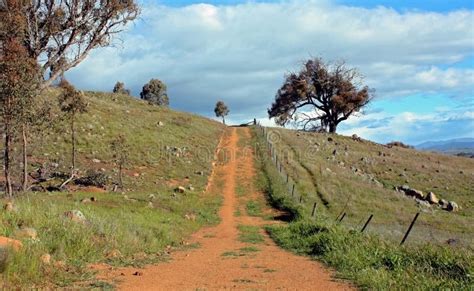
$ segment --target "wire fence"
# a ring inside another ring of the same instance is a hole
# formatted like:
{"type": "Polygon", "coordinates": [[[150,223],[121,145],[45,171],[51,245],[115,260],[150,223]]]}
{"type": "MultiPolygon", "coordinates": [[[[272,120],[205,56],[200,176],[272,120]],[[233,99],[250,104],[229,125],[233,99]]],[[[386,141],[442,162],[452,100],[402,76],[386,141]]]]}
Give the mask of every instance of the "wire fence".
{"type": "MultiPolygon", "coordinates": [[[[322,203],[317,197],[317,195],[312,196],[298,190],[298,183],[293,179],[285,168],[285,163],[282,162],[283,159],[278,154],[276,146],[277,139],[272,135],[272,131],[265,127],[257,123],[256,125],[257,132],[265,141],[265,145],[267,149],[268,155],[280,176],[286,185],[288,194],[294,201],[304,206],[309,217],[316,218],[319,214],[318,208],[320,208],[322,203]]],[[[344,207],[342,211],[335,218],[334,222],[340,224],[345,223],[345,225],[355,230],[362,232],[364,232],[371,227],[373,227],[373,231],[382,234],[385,232],[389,232],[392,237],[395,235],[400,237],[400,245],[402,245],[406,242],[416,223],[420,216],[421,212],[414,213],[410,223],[407,225],[391,225],[390,231],[387,230],[390,229],[383,225],[371,225],[371,223],[374,219],[374,214],[368,213],[366,218],[357,223],[346,223],[344,219],[348,216],[348,210],[344,207]]]]}

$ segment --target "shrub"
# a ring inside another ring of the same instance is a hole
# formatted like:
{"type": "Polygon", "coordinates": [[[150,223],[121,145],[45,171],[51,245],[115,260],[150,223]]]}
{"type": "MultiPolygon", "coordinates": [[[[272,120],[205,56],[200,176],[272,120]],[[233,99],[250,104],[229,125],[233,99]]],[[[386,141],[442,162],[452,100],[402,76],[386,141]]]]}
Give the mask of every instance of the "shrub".
{"type": "Polygon", "coordinates": [[[165,84],[161,81],[157,79],[151,79],[148,83],[144,85],[140,94],[141,99],[148,101],[151,104],[161,106],[169,106],[169,99],[167,95],[167,88],[165,84]]]}
{"type": "Polygon", "coordinates": [[[108,181],[108,177],[106,174],[92,170],[88,170],[85,177],[81,177],[75,180],[75,184],[85,186],[105,187],[108,181]]]}
{"type": "Polygon", "coordinates": [[[125,88],[125,84],[122,82],[117,82],[114,87],[113,89],[113,93],[119,94],[130,95],[130,90],[125,88]]]}
{"type": "Polygon", "coordinates": [[[412,146],[402,143],[404,142],[397,141],[393,141],[391,142],[386,144],[386,146],[390,148],[395,146],[398,147],[406,148],[410,149],[414,148],[412,146]]]}

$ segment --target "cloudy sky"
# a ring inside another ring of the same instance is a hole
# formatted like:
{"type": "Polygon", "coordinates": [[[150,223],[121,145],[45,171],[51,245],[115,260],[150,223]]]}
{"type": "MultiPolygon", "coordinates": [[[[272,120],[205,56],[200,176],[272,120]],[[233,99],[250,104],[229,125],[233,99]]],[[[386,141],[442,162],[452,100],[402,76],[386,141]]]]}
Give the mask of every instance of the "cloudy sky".
{"type": "Polygon", "coordinates": [[[328,60],[344,59],[363,73],[367,84],[376,90],[376,98],[363,115],[353,117],[340,126],[339,133],[349,135],[355,133],[365,138],[381,142],[399,140],[412,144],[430,140],[440,140],[461,137],[474,137],[474,3],[470,0],[404,0],[398,1],[378,0],[305,0],[267,1],[223,0],[217,1],[167,0],[160,1],[142,0],[142,16],[115,41],[114,47],[94,51],[89,58],[68,73],[68,77],[81,89],[110,91],[116,81],[121,80],[137,97],[142,87],[150,78],[160,78],[167,84],[172,108],[212,117],[215,103],[219,99],[228,104],[231,111],[228,121],[238,123],[257,118],[269,122],[266,113],[286,73],[297,70],[305,59],[318,56],[328,60]]]}

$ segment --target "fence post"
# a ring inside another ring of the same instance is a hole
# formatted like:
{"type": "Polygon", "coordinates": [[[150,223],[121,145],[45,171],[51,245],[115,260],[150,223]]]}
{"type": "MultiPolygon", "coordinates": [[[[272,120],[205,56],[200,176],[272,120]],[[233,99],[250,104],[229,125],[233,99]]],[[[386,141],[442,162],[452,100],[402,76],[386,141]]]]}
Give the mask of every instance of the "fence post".
{"type": "Polygon", "coordinates": [[[363,233],[373,217],[373,215],[372,213],[366,222],[361,230],[361,233],[363,233]]]}
{"type": "Polygon", "coordinates": [[[314,217],[316,209],[317,203],[315,202],[313,206],[312,212],[311,216],[314,217]]]}
{"type": "Polygon", "coordinates": [[[410,225],[401,242],[400,245],[403,245],[411,231],[420,213],[419,211],[415,216],[410,225]]]}
{"type": "Polygon", "coordinates": [[[339,223],[342,222],[343,218],[344,219],[346,215],[345,211],[342,216],[339,220],[339,223]]]}

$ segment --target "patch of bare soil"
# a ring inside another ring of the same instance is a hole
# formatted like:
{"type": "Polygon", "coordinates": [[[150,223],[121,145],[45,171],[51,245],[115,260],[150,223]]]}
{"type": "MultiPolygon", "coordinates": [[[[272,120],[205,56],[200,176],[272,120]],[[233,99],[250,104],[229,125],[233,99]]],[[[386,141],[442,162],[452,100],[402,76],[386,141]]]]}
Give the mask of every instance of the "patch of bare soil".
{"type": "MultiPolygon", "coordinates": [[[[277,289],[306,290],[345,290],[354,289],[350,285],[334,280],[331,272],[319,263],[305,257],[297,256],[281,249],[261,230],[265,242],[254,244],[239,242],[239,224],[260,226],[269,222],[257,217],[235,216],[234,212],[238,201],[235,192],[237,171],[250,181],[254,178],[255,172],[252,153],[247,153],[242,157],[236,158],[239,150],[237,131],[244,130],[244,138],[249,138],[248,128],[230,128],[231,134],[226,135],[220,146],[224,150],[231,153],[227,162],[217,164],[212,175],[224,175],[225,183],[223,189],[219,189],[224,197],[223,205],[220,211],[221,222],[218,226],[203,229],[192,236],[191,242],[200,244],[200,248],[172,253],[172,261],[146,267],[144,269],[128,268],[113,269],[101,267],[101,277],[118,282],[118,288],[122,290],[202,290],[231,289],[256,289],[273,290],[277,289]]],[[[251,194],[255,199],[260,194],[252,190],[251,194]]],[[[211,188],[218,185],[211,184],[211,188]]]]}

